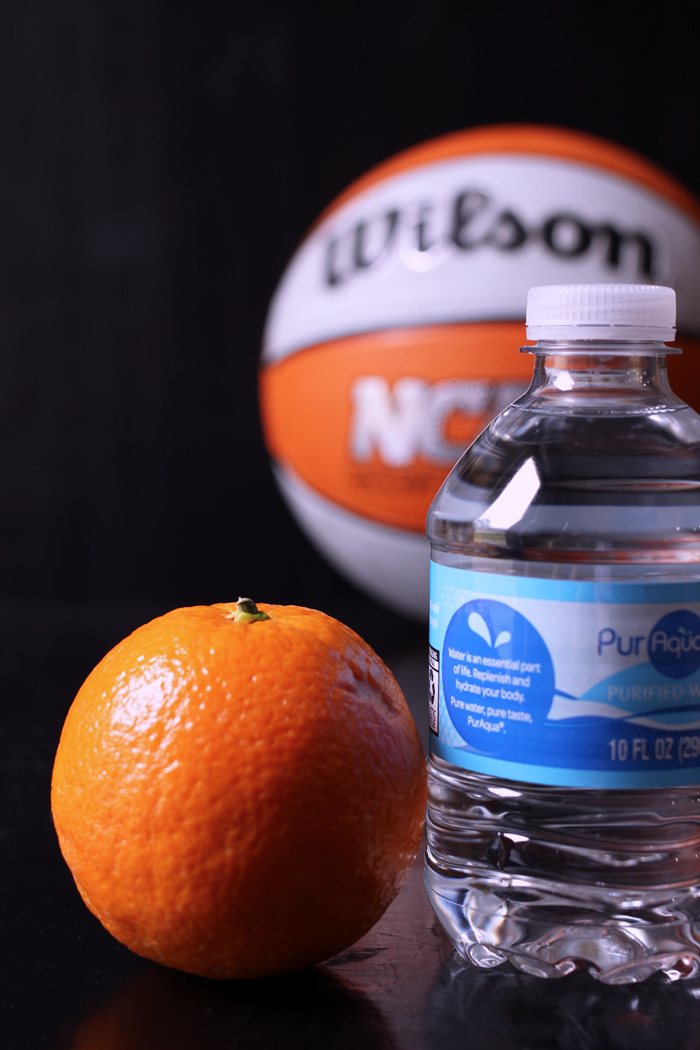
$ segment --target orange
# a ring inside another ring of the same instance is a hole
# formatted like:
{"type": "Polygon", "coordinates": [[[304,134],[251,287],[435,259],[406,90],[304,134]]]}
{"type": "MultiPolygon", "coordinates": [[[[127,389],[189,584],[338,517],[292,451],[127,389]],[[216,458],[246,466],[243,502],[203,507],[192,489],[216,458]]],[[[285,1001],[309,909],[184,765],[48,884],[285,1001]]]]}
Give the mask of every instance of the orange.
{"type": "Polygon", "coordinates": [[[113,649],[90,674],[71,707],[61,737],[53,773],[52,810],[61,848],[85,903],[115,937],[140,955],[209,978],[249,978],[292,971],[316,963],[352,944],[377,921],[404,882],[419,845],[426,800],[426,774],[416,727],[394,677],[370,647],[353,631],[323,613],[294,606],[260,605],[243,600],[236,603],[178,609],[141,627],[113,649]]]}

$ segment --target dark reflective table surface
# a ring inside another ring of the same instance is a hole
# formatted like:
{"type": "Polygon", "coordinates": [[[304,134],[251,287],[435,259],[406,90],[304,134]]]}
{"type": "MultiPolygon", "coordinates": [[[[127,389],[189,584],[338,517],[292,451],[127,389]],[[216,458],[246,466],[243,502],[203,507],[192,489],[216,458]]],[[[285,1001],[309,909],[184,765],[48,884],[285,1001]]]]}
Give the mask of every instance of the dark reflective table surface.
{"type": "MultiPolygon", "coordinates": [[[[672,984],[658,977],[636,986],[608,988],[584,973],[546,983],[503,966],[487,972],[473,969],[452,952],[426,901],[419,861],[402,892],[379,923],[360,942],[317,968],[294,975],[251,982],[215,982],[171,971],[133,955],[110,937],[82,904],[58,849],[48,808],[51,765],[65,713],[82,679],[110,646],[161,609],[0,606],[0,798],[0,907],[2,915],[2,949],[0,953],[0,1046],[5,1050],[47,1047],[68,1050],[212,1050],[239,1048],[398,1050],[404,1048],[452,1050],[623,1050],[700,1050],[700,980],[672,984]]],[[[427,732],[423,633],[398,624],[394,632],[363,630],[397,675],[425,738],[427,732]]],[[[338,613],[361,632],[363,623],[338,613]]]]}

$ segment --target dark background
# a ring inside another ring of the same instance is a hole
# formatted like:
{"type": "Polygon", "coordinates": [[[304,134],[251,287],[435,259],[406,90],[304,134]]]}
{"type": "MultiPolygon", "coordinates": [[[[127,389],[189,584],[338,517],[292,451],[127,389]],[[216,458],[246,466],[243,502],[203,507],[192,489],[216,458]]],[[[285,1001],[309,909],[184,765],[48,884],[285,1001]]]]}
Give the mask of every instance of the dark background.
{"type": "Polygon", "coordinates": [[[363,599],[317,556],[295,525],[274,488],[260,431],[256,395],[257,358],[267,306],[288,258],[314,218],[349,182],[389,155],[424,139],[467,126],[504,121],[542,121],[601,134],[644,153],[700,191],[699,15],[695,3],[605,0],[574,5],[457,0],[227,0],[23,0],[0,9],[0,596],[7,601],[128,603],[162,611],[174,605],[230,600],[245,592],[260,600],[364,609],[363,599]]]}
{"type": "MultiPolygon", "coordinates": [[[[106,650],[141,622],[176,605],[231,600],[244,592],[259,600],[317,606],[346,620],[379,649],[399,678],[425,736],[425,632],[374,605],[323,563],[294,524],[274,486],[258,422],[257,360],[267,306],[290,255],[316,216],[349,182],[388,156],[429,137],[481,123],[531,121],[563,125],[605,136],[648,155],[700,193],[700,7],[693,3],[607,0],[566,4],[455,0],[216,0],[13,0],[0,6],[0,929],[0,1041],[10,1050],[71,1045],[80,1024],[147,965],[111,939],[83,905],[58,850],[48,805],[51,768],[64,716],[81,681],[106,650]]],[[[265,1028],[268,1006],[281,993],[259,988],[252,1022],[242,1013],[247,1046],[309,1046],[309,1032],[304,1003],[313,1022],[334,996],[318,996],[313,972],[296,1029],[285,1013],[272,1034],[265,1028]]],[[[372,1017],[348,1046],[444,1046],[446,1036],[372,1041],[372,1017]]],[[[222,1007],[208,985],[196,992],[203,1016],[228,1017],[238,1000],[222,1007]]],[[[405,981],[408,955],[389,955],[378,986],[405,981]]],[[[661,1036],[643,1046],[680,1046],[678,1033],[660,1023],[661,1036]]],[[[172,999],[155,989],[155,1030],[172,999]]],[[[187,1048],[224,1045],[199,1030],[187,1048]]],[[[147,989],[172,978],[144,970],[147,989]]],[[[454,1046],[470,1040],[459,1017],[454,1046]]],[[[625,1040],[585,1045],[642,1046],[625,1040]]],[[[391,942],[402,945],[403,919],[391,942]]],[[[415,969],[425,967],[411,942],[415,969]]],[[[284,994],[299,999],[293,980],[284,994]]]]}

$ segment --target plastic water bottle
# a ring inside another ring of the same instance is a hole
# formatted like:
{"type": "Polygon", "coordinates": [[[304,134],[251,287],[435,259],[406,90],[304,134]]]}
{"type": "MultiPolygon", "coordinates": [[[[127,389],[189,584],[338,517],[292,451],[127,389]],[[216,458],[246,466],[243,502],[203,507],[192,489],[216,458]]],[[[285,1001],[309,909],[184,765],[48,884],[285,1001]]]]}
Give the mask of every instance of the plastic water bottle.
{"type": "Polygon", "coordinates": [[[633,285],[573,285],[532,288],[527,301],[528,338],[534,339],[534,376],[529,391],[493,421],[452,470],[431,507],[427,524],[431,543],[429,799],[425,880],[431,903],[459,953],[479,967],[495,966],[506,960],[527,973],[556,978],[584,966],[604,983],[638,982],[659,969],[673,980],[700,972],[700,417],[675,396],[668,385],[666,359],[675,331],[675,294],[671,288],[633,285]]]}

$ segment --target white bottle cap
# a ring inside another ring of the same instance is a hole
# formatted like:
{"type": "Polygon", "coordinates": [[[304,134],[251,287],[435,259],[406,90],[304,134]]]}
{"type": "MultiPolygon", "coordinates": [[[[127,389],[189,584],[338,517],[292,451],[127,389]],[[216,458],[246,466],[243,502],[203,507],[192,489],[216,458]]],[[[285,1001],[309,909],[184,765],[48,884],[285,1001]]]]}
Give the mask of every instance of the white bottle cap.
{"type": "Polygon", "coordinates": [[[666,342],[675,339],[676,297],[673,288],[650,285],[620,284],[582,284],[578,285],[558,285],[533,287],[528,293],[526,314],[527,338],[538,340],[618,340],[666,342]]]}

